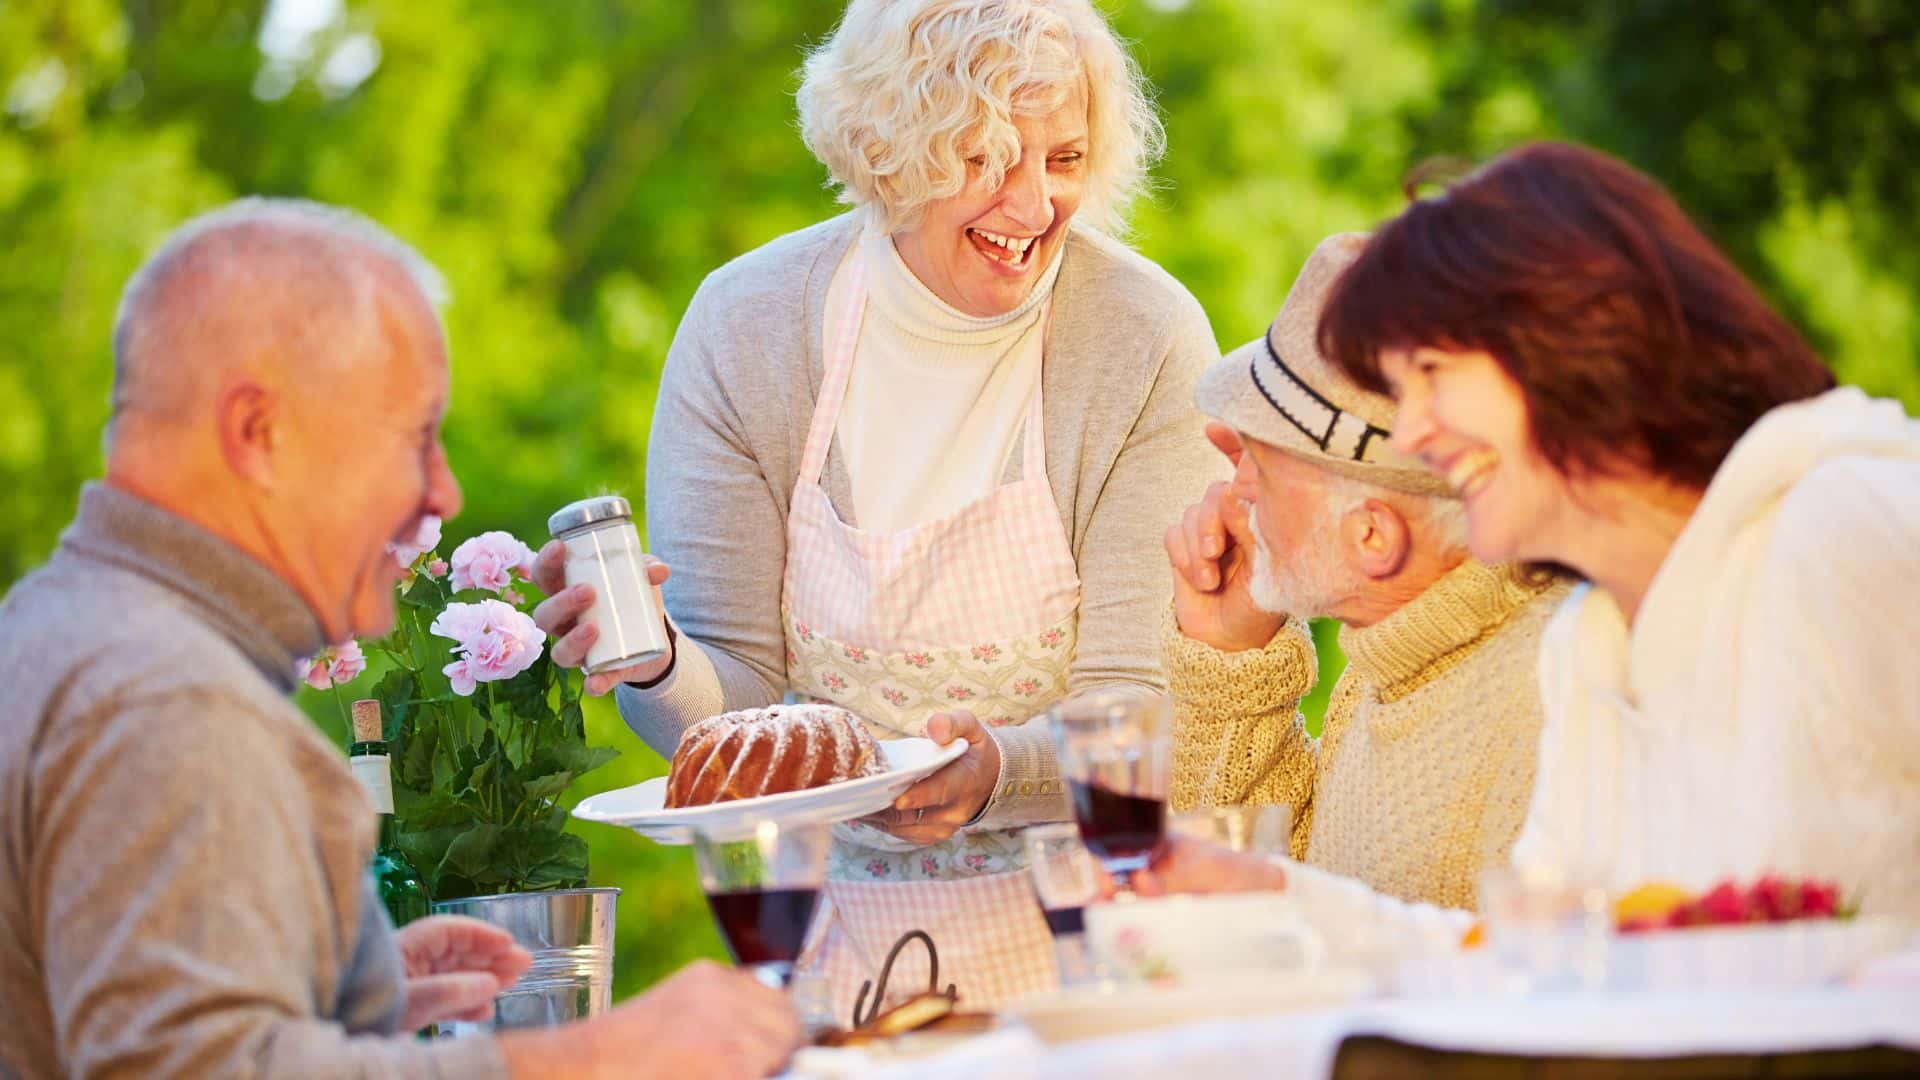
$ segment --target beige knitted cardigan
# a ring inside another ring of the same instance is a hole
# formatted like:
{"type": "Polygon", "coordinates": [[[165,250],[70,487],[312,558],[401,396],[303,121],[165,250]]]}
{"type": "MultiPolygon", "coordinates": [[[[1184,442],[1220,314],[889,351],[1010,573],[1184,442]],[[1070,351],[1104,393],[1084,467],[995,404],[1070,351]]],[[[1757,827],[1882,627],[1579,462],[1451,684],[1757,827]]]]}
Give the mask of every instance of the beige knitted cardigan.
{"type": "Polygon", "coordinates": [[[1339,640],[1350,662],[1332,692],[1320,740],[1307,736],[1297,704],[1316,682],[1318,658],[1303,622],[1292,619],[1263,650],[1224,653],[1181,635],[1169,609],[1162,639],[1176,712],[1176,745],[1171,797],[1175,809],[1214,804],[1281,803],[1296,808],[1292,856],[1405,900],[1473,909],[1481,868],[1505,861],[1529,806],[1542,716],[1536,671],[1540,632],[1566,589],[1529,581],[1509,567],[1490,567],[1469,559],[1386,619],[1367,628],[1343,627],[1339,640]]]}

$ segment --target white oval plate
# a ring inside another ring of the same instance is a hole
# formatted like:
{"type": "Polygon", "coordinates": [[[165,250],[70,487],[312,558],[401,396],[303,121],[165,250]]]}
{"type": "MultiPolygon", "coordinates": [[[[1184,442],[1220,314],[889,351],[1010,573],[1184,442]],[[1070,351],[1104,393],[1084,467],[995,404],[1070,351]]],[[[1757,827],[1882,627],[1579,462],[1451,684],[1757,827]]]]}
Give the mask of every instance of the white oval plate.
{"type": "Polygon", "coordinates": [[[889,767],[886,772],[812,788],[702,806],[665,809],[667,777],[657,777],[632,786],[593,795],[581,801],[572,811],[574,818],[628,827],[659,843],[673,845],[691,844],[694,829],[720,834],[749,831],[755,821],[770,819],[786,823],[836,824],[871,814],[887,807],[912,784],[963,755],[968,745],[963,739],[942,746],[922,737],[881,741],[880,746],[889,767]]]}
{"type": "Polygon", "coordinates": [[[1165,987],[1131,982],[1074,988],[1017,1001],[1009,1010],[1045,1042],[1056,1043],[1217,1019],[1256,1016],[1340,1005],[1373,992],[1373,979],[1355,968],[1323,967],[1318,969],[1272,972],[1211,973],[1203,980],[1165,987]]]}

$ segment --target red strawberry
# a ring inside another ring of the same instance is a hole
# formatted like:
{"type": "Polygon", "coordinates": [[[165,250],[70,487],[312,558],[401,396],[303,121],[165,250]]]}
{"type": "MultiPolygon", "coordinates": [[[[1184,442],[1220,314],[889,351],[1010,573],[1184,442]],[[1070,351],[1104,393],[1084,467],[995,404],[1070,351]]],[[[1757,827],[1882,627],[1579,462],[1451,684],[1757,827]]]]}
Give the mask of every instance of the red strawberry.
{"type": "Polygon", "coordinates": [[[1804,901],[1801,885],[1772,874],[1763,876],[1755,882],[1750,891],[1752,906],[1760,916],[1770,921],[1784,921],[1799,918],[1803,911],[1804,901]]]}
{"type": "Polygon", "coordinates": [[[1698,905],[1710,924],[1729,924],[1747,921],[1749,904],[1747,896],[1731,881],[1723,881],[1699,899],[1698,905]]]}
{"type": "Polygon", "coordinates": [[[1675,907],[1668,917],[1667,924],[1672,927],[1687,927],[1705,925],[1712,921],[1699,899],[1684,902],[1675,907]]]}
{"type": "Polygon", "coordinates": [[[1808,878],[1801,883],[1802,903],[1802,916],[1810,918],[1828,918],[1836,916],[1839,910],[1839,888],[1834,882],[1808,878]]]}

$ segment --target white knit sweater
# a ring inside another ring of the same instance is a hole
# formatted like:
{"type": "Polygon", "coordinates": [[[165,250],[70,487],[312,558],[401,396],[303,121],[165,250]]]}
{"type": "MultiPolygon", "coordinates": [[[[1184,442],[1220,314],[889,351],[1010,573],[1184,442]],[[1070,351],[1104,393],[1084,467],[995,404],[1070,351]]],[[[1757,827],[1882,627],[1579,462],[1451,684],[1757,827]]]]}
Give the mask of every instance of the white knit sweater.
{"type": "Polygon", "coordinates": [[[1696,888],[1730,875],[1748,878],[1769,871],[1835,878],[1866,909],[1920,916],[1920,425],[1892,403],[1844,388],[1769,413],[1736,445],[1651,583],[1631,631],[1607,594],[1585,588],[1570,596],[1543,639],[1541,674],[1546,713],[1539,786],[1514,859],[1566,868],[1615,891],[1657,878],[1696,888]]]}
{"type": "MultiPolygon", "coordinates": [[[[1571,594],[1542,639],[1541,670],[1545,722],[1534,799],[1513,854],[1516,864],[1544,867],[1617,893],[1654,878],[1697,888],[1729,875],[1747,879],[1766,872],[1830,876],[1861,909],[1920,919],[1920,426],[1897,405],[1845,388],[1770,412],[1737,443],[1657,573],[1630,630],[1607,595],[1584,587],[1571,594]]],[[[1344,922],[1362,921],[1390,935],[1442,941],[1468,924],[1465,914],[1386,899],[1349,880],[1298,866],[1292,878],[1308,909],[1344,922]]]]}

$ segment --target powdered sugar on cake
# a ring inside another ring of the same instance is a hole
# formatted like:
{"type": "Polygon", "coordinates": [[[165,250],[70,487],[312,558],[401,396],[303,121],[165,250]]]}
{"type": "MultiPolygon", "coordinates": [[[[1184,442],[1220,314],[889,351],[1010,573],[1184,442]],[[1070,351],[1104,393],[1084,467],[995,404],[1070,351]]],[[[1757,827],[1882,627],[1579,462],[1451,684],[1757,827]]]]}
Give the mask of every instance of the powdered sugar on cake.
{"type": "Polygon", "coordinates": [[[702,805],[812,787],[883,772],[886,764],[876,741],[854,714],[830,704],[796,704],[735,711],[703,720],[687,730],[674,756],[669,778],[667,803],[668,807],[702,805]]]}

